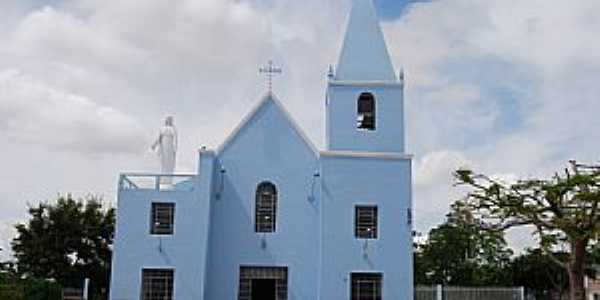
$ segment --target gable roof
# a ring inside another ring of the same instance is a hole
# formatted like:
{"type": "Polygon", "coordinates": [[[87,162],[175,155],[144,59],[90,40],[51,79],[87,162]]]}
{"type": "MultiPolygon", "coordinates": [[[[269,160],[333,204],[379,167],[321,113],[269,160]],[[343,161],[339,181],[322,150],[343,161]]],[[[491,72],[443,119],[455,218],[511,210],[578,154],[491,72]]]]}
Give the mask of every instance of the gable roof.
{"type": "Polygon", "coordinates": [[[396,77],[382,30],[381,30],[375,8],[373,4],[372,0],[353,0],[353,4],[348,23],[340,57],[338,63],[336,75],[336,80],[347,81],[395,81],[396,77]]]}
{"type": "Polygon", "coordinates": [[[293,119],[289,113],[273,93],[268,92],[257,105],[256,104],[250,113],[245,116],[242,120],[219,147],[216,154],[221,154],[231,144],[232,144],[241,133],[258,114],[265,107],[272,104],[283,115],[285,120],[290,124],[292,129],[301,137],[301,139],[312,152],[318,157],[319,152],[312,142],[305,134],[303,131],[293,119]]]}

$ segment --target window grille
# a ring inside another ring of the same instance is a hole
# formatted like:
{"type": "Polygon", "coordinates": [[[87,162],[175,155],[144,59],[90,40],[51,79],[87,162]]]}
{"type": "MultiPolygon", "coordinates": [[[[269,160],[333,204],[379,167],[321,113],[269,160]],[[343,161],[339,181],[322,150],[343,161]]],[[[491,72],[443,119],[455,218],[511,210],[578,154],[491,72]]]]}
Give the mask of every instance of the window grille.
{"type": "Polygon", "coordinates": [[[239,300],[262,300],[260,299],[253,299],[253,294],[257,294],[252,291],[253,281],[266,280],[273,280],[274,284],[273,285],[274,289],[273,293],[276,300],[288,300],[288,267],[262,267],[240,266],[240,275],[238,297],[239,300]]]}
{"type": "Polygon", "coordinates": [[[378,213],[377,206],[356,206],[355,211],[355,237],[363,239],[376,239],[378,236],[378,213]]]}
{"type": "Polygon", "coordinates": [[[152,203],[151,228],[151,234],[160,235],[169,235],[173,234],[174,230],[174,223],[175,203],[152,203]]]}
{"type": "Polygon", "coordinates": [[[358,99],[357,126],[358,129],[369,130],[376,130],[376,115],[375,98],[373,94],[369,93],[362,93],[358,99]]]}
{"type": "Polygon", "coordinates": [[[173,300],[173,291],[174,271],[171,269],[142,269],[142,300],[173,300]]]}
{"type": "Polygon", "coordinates": [[[382,277],[383,277],[381,273],[351,273],[351,300],[382,300],[382,277]]]}
{"type": "Polygon", "coordinates": [[[274,184],[266,182],[259,185],[256,191],[255,220],[255,231],[261,233],[268,233],[276,231],[276,222],[277,200],[277,190],[274,184]]]}

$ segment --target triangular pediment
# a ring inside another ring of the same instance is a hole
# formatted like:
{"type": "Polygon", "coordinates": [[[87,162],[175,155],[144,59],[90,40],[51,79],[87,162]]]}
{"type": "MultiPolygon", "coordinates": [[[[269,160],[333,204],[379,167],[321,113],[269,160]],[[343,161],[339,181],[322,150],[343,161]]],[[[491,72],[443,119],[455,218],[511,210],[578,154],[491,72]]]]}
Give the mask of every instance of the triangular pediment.
{"type": "Polygon", "coordinates": [[[319,152],[286,110],[276,96],[271,93],[267,93],[258,104],[242,121],[223,143],[219,148],[218,153],[223,153],[234,144],[239,138],[253,130],[273,131],[280,135],[290,135],[290,138],[296,138],[316,156],[319,152]]]}

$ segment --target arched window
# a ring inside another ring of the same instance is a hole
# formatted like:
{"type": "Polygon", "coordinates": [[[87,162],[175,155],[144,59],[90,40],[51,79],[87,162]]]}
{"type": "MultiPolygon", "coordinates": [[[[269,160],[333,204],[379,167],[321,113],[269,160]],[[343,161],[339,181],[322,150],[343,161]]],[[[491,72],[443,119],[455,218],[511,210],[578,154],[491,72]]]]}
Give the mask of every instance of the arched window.
{"type": "Polygon", "coordinates": [[[277,190],[275,185],[269,182],[264,182],[259,184],[256,191],[255,220],[255,231],[257,232],[264,233],[275,232],[276,230],[277,195],[277,190]]]}
{"type": "Polygon", "coordinates": [[[375,98],[373,94],[369,93],[362,93],[358,100],[357,111],[357,128],[364,130],[375,130],[376,126],[376,107],[375,98]]]}

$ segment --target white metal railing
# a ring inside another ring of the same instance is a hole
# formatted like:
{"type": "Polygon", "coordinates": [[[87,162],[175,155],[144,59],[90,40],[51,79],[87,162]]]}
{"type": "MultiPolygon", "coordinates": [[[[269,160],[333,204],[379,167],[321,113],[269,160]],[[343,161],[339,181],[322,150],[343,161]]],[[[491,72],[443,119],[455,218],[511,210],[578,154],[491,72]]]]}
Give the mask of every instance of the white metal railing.
{"type": "Polygon", "coordinates": [[[521,287],[457,287],[436,285],[438,286],[417,286],[415,289],[415,300],[525,300],[525,290],[521,287]]]}
{"type": "Polygon", "coordinates": [[[191,180],[197,175],[189,174],[154,174],[132,173],[128,173],[120,175],[119,186],[119,190],[149,190],[164,191],[175,190],[192,191],[195,187],[191,180]]]}

